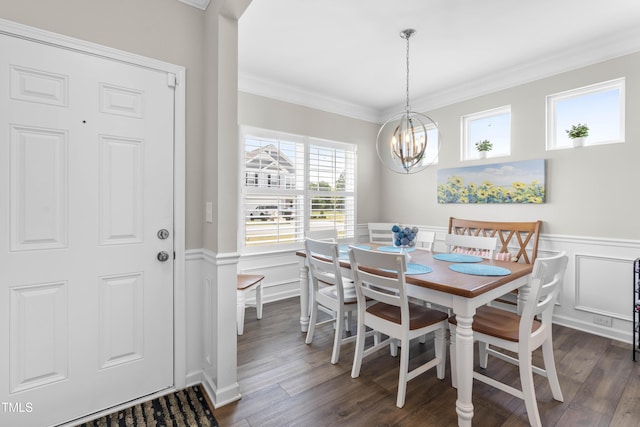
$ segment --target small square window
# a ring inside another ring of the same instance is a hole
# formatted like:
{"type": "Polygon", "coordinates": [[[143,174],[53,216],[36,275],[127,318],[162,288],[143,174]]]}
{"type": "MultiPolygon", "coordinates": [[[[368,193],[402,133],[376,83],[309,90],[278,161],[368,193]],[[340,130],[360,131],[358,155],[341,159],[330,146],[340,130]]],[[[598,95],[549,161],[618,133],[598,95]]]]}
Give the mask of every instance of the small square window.
{"type": "Polygon", "coordinates": [[[547,96],[547,139],[546,144],[547,150],[571,148],[574,142],[568,136],[567,131],[577,124],[587,125],[589,132],[583,145],[597,145],[624,142],[624,105],[625,79],[621,78],[571,90],[547,96]]]}
{"type": "Polygon", "coordinates": [[[510,106],[505,106],[494,109],[463,116],[461,120],[462,131],[461,152],[461,161],[471,160],[480,158],[480,153],[476,148],[476,144],[486,140],[491,143],[491,150],[486,153],[486,157],[497,157],[510,155],[510,151],[511,115],[510,106]]]}

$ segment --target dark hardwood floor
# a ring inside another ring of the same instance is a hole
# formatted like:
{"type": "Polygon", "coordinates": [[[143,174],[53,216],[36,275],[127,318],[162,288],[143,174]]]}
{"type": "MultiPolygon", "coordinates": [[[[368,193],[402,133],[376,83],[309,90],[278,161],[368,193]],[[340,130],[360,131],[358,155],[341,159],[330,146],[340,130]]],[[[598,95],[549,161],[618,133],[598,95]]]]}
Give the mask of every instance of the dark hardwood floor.
{"type": "MultiPolygon", "coordinates": [[[[408,383],[406,405],[401,409],[395,407],[399,361],[384,350],[364,361],[360,378],[352,379],[350,375],[354,343],[343,346],[339,364],[331,365],[332,328],[328,325],[319,327],[311,345],[304,344],[305,334],[300,332],[298,298],[265,304],[263,319],[257,321],[254,309],[247,309],[243,336],[238,337],[238,378],[242,395],[241,400],[216,409],[213,413],[222,427],[247,426],[457,426],[455,407],[456,390],[452,388],[449,366],[444,380],[438,380],[433,369],[408,383]]],[[[554,401],[545,378],[535,376],[538,404],[543,426],[640,426],[640,362],[633,363],[631,345],[556,325],[554,329],[555,358],[565,402],[554,401]]],[[[474,380],[473,398],[475,426],[527,426],[528,422],[523,401],[474,380]]],[[[490,375],[519,387],[518,368],[491,357],[487,371],[490,375]]],[[[412,343],[410,356],[415,361],[433,355],[433,342],[428,338],[426,344],[412,343]]],[[[542,366],[540,351],[535,351],[534,362],[542,366]]]]}

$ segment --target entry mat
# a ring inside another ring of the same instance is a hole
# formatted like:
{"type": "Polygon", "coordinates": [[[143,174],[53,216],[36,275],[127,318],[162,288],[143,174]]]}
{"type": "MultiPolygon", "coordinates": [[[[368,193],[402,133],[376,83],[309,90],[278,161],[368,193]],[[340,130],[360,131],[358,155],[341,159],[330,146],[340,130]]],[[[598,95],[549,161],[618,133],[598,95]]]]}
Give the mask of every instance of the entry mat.
{"type": "Polygon", "coordinates": [[[121,427],[163,426],[204,427],[220,427],[213,414],[212,409],[201,387],[197,385],[162,396],[104,416],[77,426],[82,427],[114,426],[121,427]]]}

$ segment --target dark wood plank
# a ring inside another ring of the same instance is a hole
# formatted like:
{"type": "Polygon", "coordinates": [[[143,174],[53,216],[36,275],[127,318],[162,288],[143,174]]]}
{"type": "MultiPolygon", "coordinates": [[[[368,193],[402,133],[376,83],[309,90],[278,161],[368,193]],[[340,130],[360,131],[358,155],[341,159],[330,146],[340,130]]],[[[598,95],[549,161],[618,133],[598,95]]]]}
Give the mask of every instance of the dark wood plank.
{"type": "MultiPolygon", "coordinates": [[[[359,379],[350,377],[354,343],[343,345],[339,364],[330,365],[333,331],[330,325],[317,328],[312,345],[305,345],[305,335],[299,330],[299,302],[294,298],[265,305],[263,319],[257,321],[254,310],[247,310],[244,335],[238,338],[238,375],[242,396],[241,400],[216,409],[213,413],[223,427],[266,426],[457,426],[457,415],[455,411],[456,390],[452,388],[449,365],[444,380],[438,380],[433,369],[408,383],[406,405],[401,410],[395,406],[398,379],[399,359],[390,356],[388,351],[381,351],[364,361],[359,379]]],[[[546,378],[534,376],[539,409],[543,426],[636,426],[640,417],[640,363],[633,363],[629,345],[554,324],[554,352],[565,402],[554,401],[546,378]]],[[[473,400],[475,413],[474,425],[489,426],[528,426],[528,420],[524,404],[521,400],[474,380],[473,400]]],[[[518,367],[491,357],[485,374],[519,388],[518,367]]],[[[433,355],[433,340],[429,336],[425,345],[414,341],[409,348],[412,366],[433,355]]],[[[533,353],[533,363],[543,366],[540,350],[533,353]]]]}

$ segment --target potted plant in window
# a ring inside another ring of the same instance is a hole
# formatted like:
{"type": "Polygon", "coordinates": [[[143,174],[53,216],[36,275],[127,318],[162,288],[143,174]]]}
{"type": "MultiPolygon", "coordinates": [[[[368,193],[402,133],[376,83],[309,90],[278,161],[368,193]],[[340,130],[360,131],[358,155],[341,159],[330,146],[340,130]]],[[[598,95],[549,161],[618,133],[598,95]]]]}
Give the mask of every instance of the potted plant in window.
{"type": "Polygon", "coordinates": [[[492,143],[488,140],[484,139],[486,140],[479,141],[474,144],[476,148],[479,153],[479,158],[483,159],[487,157],[486,156],[487,152],[492,150],[492,143]]]}
{"type": "Polygon", "coordinates": [[[586,138],[589,134],[589,127],[585,124],[580,124],[580,123],[576,125],[572,125],[571,129],[567,129],[566,132],[568,136],[572,141],[574,147],[578,147],[583,146],[586,138]]]}

